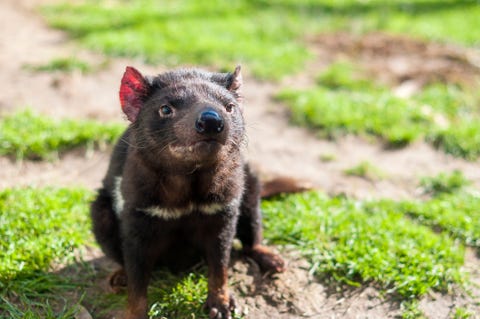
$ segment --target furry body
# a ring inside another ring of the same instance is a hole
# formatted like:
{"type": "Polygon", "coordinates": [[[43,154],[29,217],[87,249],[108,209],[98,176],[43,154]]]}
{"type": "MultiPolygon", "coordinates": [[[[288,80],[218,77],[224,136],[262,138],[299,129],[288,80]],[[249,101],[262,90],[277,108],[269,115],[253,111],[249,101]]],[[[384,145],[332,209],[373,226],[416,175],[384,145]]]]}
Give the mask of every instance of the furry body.
{"type": "Polygon", "coordinates": [[[157,264],[164,264],[173,268],[184,267],[204,257],[208,267],[208,289],[207,306],[211,318],[230,318],[235,303],[227,288],[227,270],[233,238],[238,237],[242,243],[244,252],[252,257],[266,271],[282,271],[284,267],[282,259],[261,245],[262,233],[259,205],[260,187],[257,179],[244,160],[240,150],[245,137],[240,91],[241,79],[239,66],[233,73],[213,73],[195,70],[172,71],[153,77],[144,77],[135,69],[127,67],[120,89],[122,109],[132,123],[115,146],[107,174],[91,208],[94,235],[106,255],[123,266],[112,279],[111,285],[127,283],[128,302],[126,318],[147,318],[147,288],[152,271],[157,264]]]}

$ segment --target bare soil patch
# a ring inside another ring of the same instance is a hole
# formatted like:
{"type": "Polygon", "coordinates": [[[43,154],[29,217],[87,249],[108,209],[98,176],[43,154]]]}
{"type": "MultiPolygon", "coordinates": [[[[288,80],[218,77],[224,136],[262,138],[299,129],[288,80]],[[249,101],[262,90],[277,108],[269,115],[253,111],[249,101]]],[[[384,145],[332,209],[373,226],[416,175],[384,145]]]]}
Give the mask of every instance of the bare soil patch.
{"type": "Polygon", "coordinates": [[[329,59],[345,57],[352,58],[362,63],[371,73],[374,77],[399,89],[408,87],[418,89],[429,83],[436,82],[470,84],[478,80],[480,73],[480,53],[478,49],[467,49],[450,44],[427,42],[402,35],[395,35],[379,32],[376,32],[361,36],[344,33],[325,34],[314,38],[312,41],[319,54],[329,59]]]}
{"type": "MultiPolygon", "coordinates": [[[[407,38],[381,34],[358,37],[345,34],[316,37],[312,45],[318,55],[306,74],[291,77],[278,84],[258,82],[247,75],[244,88],[249,141],[246,154],[265,176],[282,175],[292,176],[309,181],[319,188],[331,194],[343,193],[360,198],[387,197],[398,199],[416,197],[418,177],[458,169],[480,186],[480,166],[478,162],[466,162],[441,153],[420,142],[400,150],[386,150],[382,147],[356,137],[347,137],[335,142],[316,139],[307,129],[289,126],[287,111],[271,98],[285,86],[301,88],[311,85],[313,77],[319,73],[326,64],[341,55],[358,58],[370,66],[374,74],[397,87],[411,82],[415,90],[433,80],[468,81],[479,73],[478,54],[446,45],[428,44],[407,38]],[[344,170],[363,161],[369,161],[386,173],[387,178],[377,181],[345,176],[344,170]],[[322,155],[331,155],[335,160],[328,162],[321,162],[322,155]]],[[[57,57],[75,56],[95,65],[103,65],[106,58],[76,47],[63,33],[49,29],[32,8],[43,1],[36,0],[0,1],[0,63],[1,69],[0,114],[28,106],[53,117],[92,118],[102,121],[124,121],[118,105],[118,87],[125,65],[134,65],[145,74],[153,74],[163,71],[164,67],[152,67],[132,59],[116,59],[107,61],[106,66],[92,73],[35,73],[24,68],[25,64],[46,63],[57,57]]],[[[242,306],[247,309],[251,318],[395,318],[400,314],[399,306],[395,301],[384,299],[374,287],[333,290],[309,275],[309,265],[292,251],[283,252],[289,262],[288,271],[273,278],[264,278],[255,265],[247,260],[238,260],[231,269],[234,286],[242,306]]],[[[57,161],[16,163],[7,158],[0,158],[0,188],[25,185],[83,186],[93,189],[99,186],[108,163],[109,151],[88,153],[79,150],[61,156],[57,161]]],[[[467,295],[428,296],[421,303],[428,318],[449,318],[451,310],[461,302],[479,313],[480,309],[467,295]]],[[[475,256],[468,256],[466,266],[475,282],[479,283],[479,259],[475,256]]],[[[99,263],[98,289],[102,292],[104,276],[110,266],[99,263]]],[[[98,259],[102,255],[97,251],[91,254],[98,259]]],[[[110,318],[119,317],[119,313],[109,313],[110,318]]],[[[478,290],[472,290],[478,296],[478,290]]]]}

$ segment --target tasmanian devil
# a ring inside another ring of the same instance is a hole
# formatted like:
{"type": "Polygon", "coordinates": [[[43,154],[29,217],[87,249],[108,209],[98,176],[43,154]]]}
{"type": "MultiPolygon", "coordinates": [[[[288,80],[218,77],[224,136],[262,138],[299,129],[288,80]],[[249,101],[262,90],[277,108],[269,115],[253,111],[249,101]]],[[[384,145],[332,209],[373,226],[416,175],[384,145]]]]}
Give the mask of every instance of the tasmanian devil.
{"type": "Polygon", "coordinates": [[[147,288],[152,271],[159,264],[175,267],[204,256],[208,267],[208,294],[206,304],[211,318],[230,318],[235,305],[227,286],[227,271],[232,243],[235,236],[241,241],[243,252],[256,261],[264,271],[279,272],[284,270],[284,261],[262,245],[262,229],[259,202],[260,187],[257,177],[253,174],[242,155],[245,135],[241,93],[242,79],[239,66],[233,73],[214,73],[198,70],[177,70],[146,78],[134,68],[128,66],[121,81],[120,94],[121,108],[131,123],[115,146],[103,185],[91,207],[94,234],[104,253],[123,267],[109,279],[112,286],[127,285],[128,302],[126,318],[147,318],[147,288]]]}

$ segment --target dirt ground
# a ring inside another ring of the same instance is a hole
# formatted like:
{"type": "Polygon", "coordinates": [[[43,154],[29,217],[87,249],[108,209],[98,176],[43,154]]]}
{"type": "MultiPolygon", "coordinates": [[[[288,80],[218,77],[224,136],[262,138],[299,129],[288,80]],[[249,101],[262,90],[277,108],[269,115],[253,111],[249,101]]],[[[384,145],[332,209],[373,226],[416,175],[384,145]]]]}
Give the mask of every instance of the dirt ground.
{"type": "MultiPolygon", "coordinates": [[[[466,81],[479,73],[480,53],[445,45],[429,45],[416,40],[375,34],[360,38],[342,34],[321,36],[310,41],[317,57],[309,66],[306,74],[292,76],[276,84],[259,82],[246,74],[244,89],[248,130],[248,146],[247,155],[264,176],[287,175],[308,181],[318,188],[332,194],[342,193],[362,199],[386,197],[400,199],[418,197],[417,184],[419,177],[458,169],[480,187],[480,163],[461,160],[437,151],[422,141],[401,149],[387,150],[376,144],[351,136],[334,142],[317,139],[307,130],[290,126],[286,109],[271,98],[283,87],[305,88],[313,84],[313,77],[331,61],[340,56],[355,57],[368,66],[373,75],[392,85],[400,96],[408,96],[432,79],[466,81]],[[343,171],[363,161],[373,163],[389,177],[378,181],[372,181],[344,175],[343,171]],[[335,157],[334,161],[322,162],[320,158],[326,155],[335,157]]],[[[83,50],[68,40],[64,33],[48,28],[34,9],[36,5],[50,1],[32,0],[1,0],[0,5],[0,80],[0,114],[29,106],[52,117],[89,118],[104,121],[126,122],[120,111],[118,100],[118,85],[126,65],[132,65],[146,74],[155,74],[166,70],[164,66],[150,66],[133,59],[111,59],[83,50]],[[52,59],[71,56],[80,58],[100,68],[91,74],[35,73],[26,69],[25,65],[46,63],[52,59]]],[[[309,265],[292,251],[284,251],[289,263],[288,271],[271,279],[263,278],[251,262],[239,260],[233,265],[231,271],[237,295],[246,295],[240,302],[251,318],[394,318],[402,313],[397,302],[383,298],[373,286],[335,291],[309,275],[309,265]]],[[[0,158],[0,188],[27,185],[83,186],[93,189],[99,186],[109,159],[108,151],[97,151],[87,154],[81,151],[73,151],[52,162],[29,162],[15,163],[5,158],[0,158]]],[[[480,307],[471,298],[459,292],[447,296],[432,294],[421,300],[421,308],[430,319],[451,318],[455,308],[463,305],[480,315],[480,307]]],[[[471,274],[473,282],[480,286],[479,259],[474,253],[468,252],[465,267],[471,274]]],[[[101,257],[99,252],[93,252],[92,261],[101,257]]],[[[478,299],[480,295],[478,287],[473,290],[478,299]]]]}

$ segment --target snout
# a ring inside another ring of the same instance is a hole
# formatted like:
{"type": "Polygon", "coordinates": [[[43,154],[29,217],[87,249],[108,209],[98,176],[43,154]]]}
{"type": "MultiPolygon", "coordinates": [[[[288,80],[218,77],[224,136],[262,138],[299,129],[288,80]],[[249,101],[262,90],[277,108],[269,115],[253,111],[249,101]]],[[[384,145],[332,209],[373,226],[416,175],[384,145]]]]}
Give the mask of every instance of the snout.
{"type": "Polygon", "coordinates": [[[203,135],[209,136],[213,136],[221,133],[224,129],[224,120],[222,116],[215,109],[211,107],[207,107],[200,112],[196,120],[195,124],[195,128],[197,132],[203,135]]]}

